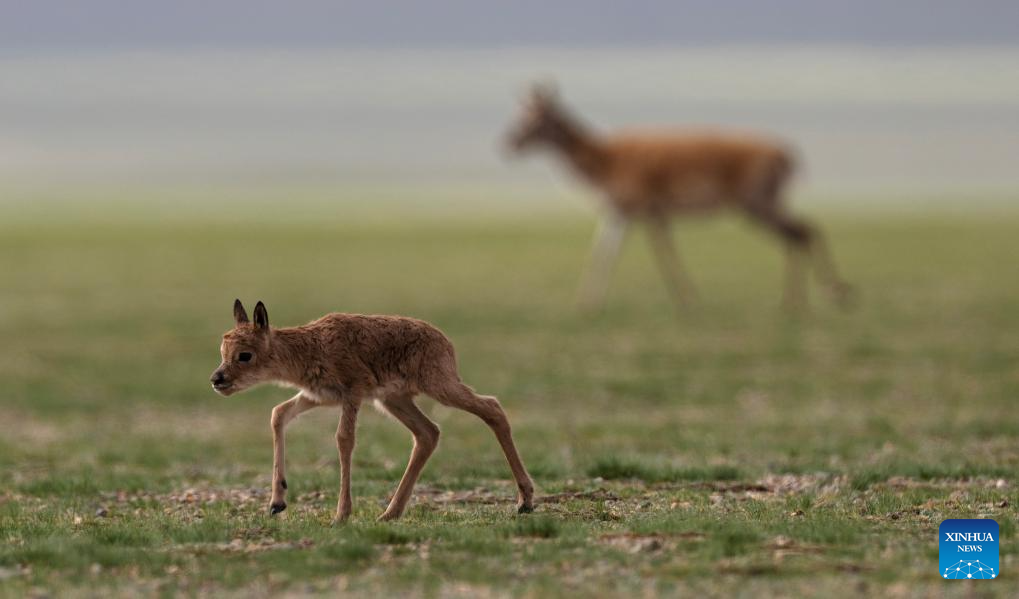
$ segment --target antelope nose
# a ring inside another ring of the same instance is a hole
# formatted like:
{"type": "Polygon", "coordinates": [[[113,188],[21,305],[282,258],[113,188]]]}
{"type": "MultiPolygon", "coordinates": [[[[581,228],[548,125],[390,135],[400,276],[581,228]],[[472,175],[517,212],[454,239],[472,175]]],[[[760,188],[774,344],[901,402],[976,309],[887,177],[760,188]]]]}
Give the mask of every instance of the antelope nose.
{"type": "Polygon", "coordinates": [[[226,380],[225,376],[222,371],[217,371],[212,374],[210,379],[211,383],[215,386],[222,385],[226,380]]]}

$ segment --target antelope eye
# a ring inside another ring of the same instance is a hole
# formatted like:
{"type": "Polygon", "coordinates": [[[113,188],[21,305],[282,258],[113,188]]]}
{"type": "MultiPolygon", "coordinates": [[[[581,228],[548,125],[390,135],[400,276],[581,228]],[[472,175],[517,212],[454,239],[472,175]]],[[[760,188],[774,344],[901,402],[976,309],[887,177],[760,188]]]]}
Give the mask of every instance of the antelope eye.
{"type": "Polygon", "coordinates": [[[248,352],[241,352],[238,356],[238,361],[241,362],[249,362],[252,358],[252,353],[248,352]]]}

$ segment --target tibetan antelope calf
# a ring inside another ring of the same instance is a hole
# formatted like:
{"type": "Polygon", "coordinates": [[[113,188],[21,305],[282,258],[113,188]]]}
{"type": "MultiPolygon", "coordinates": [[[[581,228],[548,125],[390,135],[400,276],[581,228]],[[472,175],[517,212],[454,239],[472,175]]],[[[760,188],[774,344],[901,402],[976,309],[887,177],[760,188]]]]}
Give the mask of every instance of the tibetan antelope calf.
{"type": "Polygon", "coordinates": [[[765,139],[709,133],[634,133],[605,136],[597,135],[575,118],[560,103],[555,91],[537,85],[525,100],[521,119],[509,133],[508,145],[516,154],[540,145],[558,152],[573,172],[599,192],[607,211],[599,230],[579,297],[582,306],[600,305],[607,290],[610,275],[630,223],[641,223],[647,228],[661,273],[673,297],[681,304],[694,295],[694,288],[684,273],[671,238],[671,217],[729,207],[743,213],[779,237],[787,249],[787,271],[784,298],[785,307],[796,308],[806,303],[804,258],[811,258],[819,280],[828,287],[836,301],[844,305],[849,300],[850,287],[840,278],[822,233],[812,225],[789,214],[784,205],[784,191],[794,168],[789,152],[779,144],[765,139]]]}
{"type": "Polygon", "coordinates": [[[427,323],[413,318],[333,313],[299,327],[271,328],[264,303],[256,304],[252,323],[239,299],[234,304],[235,327],[224,335],[220,349],[222,361],[211,377],[212,387],[224,397],[261,383],[274,383],[298,389],[297,395],[273,408],[271,419],[274,452],[270,514],[277,514],[286,508],[285,448],[284,431],[288,423],[301,413],[320,406],[338,406],[342,411],[336,437],[342,479],[335,519],[342,523],[352,514],[351,464],[358,413],[363,402],[370,398],[412,432],[414,443],[407,468],[381,520],[397,519],[403,513],[420,473],[438,443],[440,430],[416,405],[413,397],[422,392],[445,405],[465,410],[481,418],[495,433],[515,478],[518,490],[517,512],[525,513],[533,510],[533,484],[516,449],[506,415],[495,397],[476,394],[458,375],[453,345],[440,330],[427,323]]]}

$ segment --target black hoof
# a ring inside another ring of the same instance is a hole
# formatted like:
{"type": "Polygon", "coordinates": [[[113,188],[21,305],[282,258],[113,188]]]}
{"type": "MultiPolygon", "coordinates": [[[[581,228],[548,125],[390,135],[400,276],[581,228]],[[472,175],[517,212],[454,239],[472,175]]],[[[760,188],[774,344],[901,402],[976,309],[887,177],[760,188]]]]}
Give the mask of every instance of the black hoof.
{"type": "Polygon", "coordinates": [[[287,505],[284,503],[275,503],[270,505],[270,515],[275,515],[282,512],[286,509],[287,505]]]}
{"type": "Polygon", "coordinates": [[[534,510],[533,505],[523,504],[518,507],[518,514],[523,514],[532,513],[534,510]]]}

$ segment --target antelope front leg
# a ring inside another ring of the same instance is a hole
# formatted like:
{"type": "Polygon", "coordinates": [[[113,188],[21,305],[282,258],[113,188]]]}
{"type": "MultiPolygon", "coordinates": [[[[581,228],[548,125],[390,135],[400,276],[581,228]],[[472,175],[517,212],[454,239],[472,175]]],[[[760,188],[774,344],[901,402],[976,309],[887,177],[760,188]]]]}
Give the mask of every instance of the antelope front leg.
{"type": "Polygon", "coordinates": [[[683,268],[673,242],[669,222],[664,220],[649,222],[649,235],[661,274],[672,297],[679,306],[683,306],[696,298],[696,291],[683,268]]]}
{"type": "Polygon", "coordinates": [[[624,217],[617,214],[611,214],[604,217],[597,233],[587,269],[583,279],[578,300],[581,307],[586,308],[600,307],[607,292],[610,277],[620,252],[624,240],[628,222],[624,217]]]}
{"type": "Polygon", "coordinates": [[[826,285],[835,303],[845,310],[853,307],[856,299],[853,287],[842,278],[831,253],[826,237],[819,232],[815,232],[815,238],[812,245],[814,263],[817,275],[822,284],[826,285]]]}
{"type": "Polygon", "coordinates": [[[288,423],[300,414],[318,405],[299,392],[292,398],[278,405],[272,410],[271,421],[271,427],[273,438],[273,461],[272,492],[270,506],[270,515],[278,514],[286,509],[286,496],[287,484],[285,476],[285,428],[288,423]]]}
{"type": "Polygon", "coordinates": [[[339,456],[341,471],[341,484],[335,519],[334,522],[345,522],[350,516],[352,512],[351,473],[352,455],[355,443],[355,437],[356,423],[360,405],[354,401],[343,405],[341,417],[336,434],[336,442],[339,456]]]}

